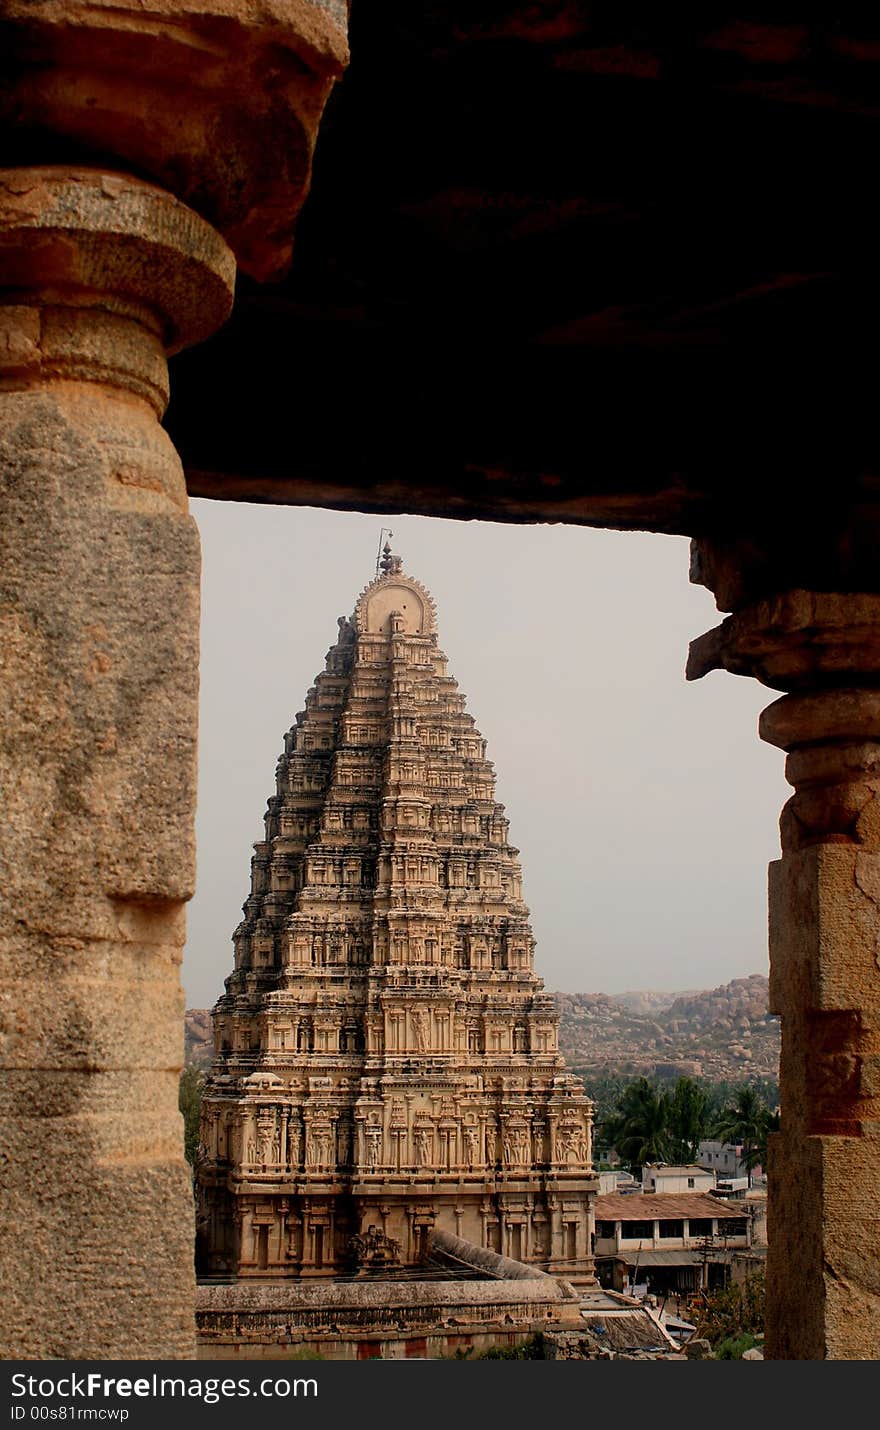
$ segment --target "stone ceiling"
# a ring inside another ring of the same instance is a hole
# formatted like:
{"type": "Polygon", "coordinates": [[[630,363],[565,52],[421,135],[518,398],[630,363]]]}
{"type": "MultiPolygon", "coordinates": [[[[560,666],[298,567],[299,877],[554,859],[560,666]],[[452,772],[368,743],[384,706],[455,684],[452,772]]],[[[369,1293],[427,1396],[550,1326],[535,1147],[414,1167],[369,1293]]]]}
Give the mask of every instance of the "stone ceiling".
{"type": "Polygon", "coordinates": [[[170,426],[198,495],[519,520],[550,519],[696,533],[810,506],[809,481],[820,480],[824,511],[864,488],[870,501],[878,458],[871,339],[878,313],[874,162],[880,135],[880,23],[844,6],[824,27],[791,18],[798,6],[713,3],[659,10],[652,4],[385,0],[381,6],[354,0],[350,68],[330,100],[318,144],[312,192],[300,219],[292,269],[283,282],[262,286],[241,278],[233,321],[212,341],[176,359],[170,426]]]}

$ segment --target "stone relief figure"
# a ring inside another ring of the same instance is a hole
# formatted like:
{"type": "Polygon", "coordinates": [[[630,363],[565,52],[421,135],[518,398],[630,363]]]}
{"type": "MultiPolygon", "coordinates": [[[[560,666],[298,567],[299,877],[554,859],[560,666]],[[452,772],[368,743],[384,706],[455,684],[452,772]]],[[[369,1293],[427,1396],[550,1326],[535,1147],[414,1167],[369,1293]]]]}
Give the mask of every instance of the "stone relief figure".
{"type": "Polygon", "coordinates": [[[272,1162],[273,1140],[273,1130],[270,1124],[266,1123],[261,1123],[258,1130],[259,1140],[259,1159],[262,1164],[266,1164],[272,1162]]]}
{"type": "Polygon", "coordinates": [[[503,1140],[504,1154],[504,1161],[509,1165],[522,1165],[527,1161],[528,1155],[529,1136],[528,1129],[524,1127],[514,1127],[506,1129],[503,1140]]]}
{"type": "Polygon", "coordinates": [[[428,1026],[426,1013],[421,1009],[414,1009],[411,1014],[411,1020],[417,1051],[425,1051],[428,1047],[428,1026]]]}
{"type": "Polygon", "coordinates": [[[430,1164],[430,1153],[429,1132],[426,1127],[419,1125],[414,1128],[413,1136],[414,1148],[414,1158],[416,1166],[425,1166],[430,1164]]]}
{"type": "Polygon", "coordinates": [[[367,1157],[367,1164],[372,1167],[378,1166],[381,1160],[382,1140],[382,1128],[377,1125],[369,1125],[366,1130],[367,1145],[366,1149],[367,1157]]]}
{"type": "Polygon", "coordinates": [[[587,1150],[586,1139],[582,1126],[568,1124],[560,1127],[558,1137],[558,1146],[559,1160],[570,1162],[585,1162],[587,1150]]]}
{"type": "Polygon", "coordinates": [[[246,1160],[248,1165],[254,1165],[257,1161],[257,1142],[252,1138],[248,1138],[246,1146],[246,1160]]]}
{"type": "Polygon", "coordinates": [[[373,1267],[380,1267],[399,1262],[401,1249],[399,1241],[389,1237],[372,1223],[364,1234],[351,1237],[348,1246],[349,1254],[357,1265],[369,1265],[373,1267]]]}
{"type": "Polygon", "coordinates": [[[330,1127],[326,1124],[315,1124],[310,1130],[308,1142],[308,1161],[311,1166],[324,1166],[329,1164],[330,1140],[330,1127]]]}
{"type": "Polygon", "coordinates": [[[465,1154],[467,1163],[472,1166],[476,1164],[478,1160],[478,1132],[475,1126],[467,1125],[464,1129],[465,1154]]]}
{"type": "Polygon", "coordinates": [[[544,1126],[536,1123],[533,1127],[533,1159],[535,1163],[542,1163],[545,1159],[545,1151],[546,1147],[545,1132],[544,1126]]]}
{"type": "Polygon", "coordinates": [[[291,1166],[295,1169],[301,1165],[302,1149],[301,1127],[298,1117],[293,1117],[290,1122],[288,1133],[288,1143],[290,1162],[291,1166]]]}

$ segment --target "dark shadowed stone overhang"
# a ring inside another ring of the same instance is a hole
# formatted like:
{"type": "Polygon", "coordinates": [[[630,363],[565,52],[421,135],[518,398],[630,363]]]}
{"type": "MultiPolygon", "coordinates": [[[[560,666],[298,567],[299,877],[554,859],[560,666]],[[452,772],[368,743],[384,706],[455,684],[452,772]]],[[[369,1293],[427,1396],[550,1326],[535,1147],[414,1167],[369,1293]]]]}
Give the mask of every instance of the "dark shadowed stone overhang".
{"type": "Polygon", "coordinates": [[[762,5],[759,19],[715,0],[683,13],[647,4],[434,0],[415,8],[408,0],[353,0],[350,67],[331,97],[318,141],[312,192],[299,221],[292,269],[279,284],[241,282],[233,321],[213,341],[176,359],[170,424],[195,495],[522,521],[555,520],[694,533],[770,519],[797,504],[801,523],[819,498],[829,521],[859,493],[872,502],[879,462],[871,349],[878,307],[873,173],[880,129],[880,20],[838,18],[828,25],[793,18],[790,5],[762,5]]]}

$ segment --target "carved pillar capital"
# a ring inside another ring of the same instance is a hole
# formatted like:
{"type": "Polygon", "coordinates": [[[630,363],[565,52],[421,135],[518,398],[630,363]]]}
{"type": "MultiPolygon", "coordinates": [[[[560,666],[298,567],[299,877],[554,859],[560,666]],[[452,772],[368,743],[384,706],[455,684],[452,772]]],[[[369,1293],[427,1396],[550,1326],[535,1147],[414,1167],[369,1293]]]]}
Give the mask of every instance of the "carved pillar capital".
{"type": "Polygon", "coordinates": [[[716,669],[749,675],[774,688],[788,691],[808,690],[869,681],[876,683],[880,674],[880,594],[872,592],[835,592],[792,589],[740,606],[722,624],[691,642],[686,678],[694,680],[716,669]]]}
{"type": "Polygon", "coordinates": [[[171,195],[141,180],[97,169],[49,166],[0,171],[0,300],[4,305],[4,325],[10,336],[0,354],[0,383],[5,390],[22,389],[60,380],[93,382],[111,388],[124,388],[146,400],[160,416],[168,400],[167,355],[208,336],[223,324],[231,309],[235,275],[235,259],[224,241],[206,222],[171,195]]]}
{"type": "Polygon", "coordinates": [[[765,684],[790,692],[763,711],[759,726],[760,737],[787,752],[786,776],[796,792],[784,809],[780,825],[783,850],[804,848],[817,843],[849,843],[880,848],[880,664],[880,595],[873,593],[841,593],[794,590],[748,605],[692,643],[686,674],[693,680],[715,669],[751,675],[765,684]]]}
{"type": "Polygon", "coordinates": [[[0,143],[6,130],[14,137],[15,151],[43,164],[67,158],[105,163],[146,176],[199,211],[225,236],[244,271],[263,279],[285,267],[290,258],[295,220],[308,188],[313,148],[322,112],[332,86],[347,61],[347,6],[341,0],[115,0],[4,0],[0,28],[4,83],[0,88],[0,143]]]}

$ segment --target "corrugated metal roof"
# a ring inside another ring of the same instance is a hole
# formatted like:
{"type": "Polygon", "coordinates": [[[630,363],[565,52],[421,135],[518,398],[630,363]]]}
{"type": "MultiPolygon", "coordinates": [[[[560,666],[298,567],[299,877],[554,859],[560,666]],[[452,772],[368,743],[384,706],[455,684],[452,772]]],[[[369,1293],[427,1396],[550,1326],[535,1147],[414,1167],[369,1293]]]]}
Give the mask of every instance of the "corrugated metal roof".
{"type": "Polygon", "coordinates": [[[715,1217],[724,1219],[741,1218],[747,1220],[749,1212],[732,1202],[694,1193],[647,1193],[640,1195],[611,1194],[597,1195],[595,1202],[595,1220],[624,1221],[636,1221],[662,1219],[707,1218],[715,1217]]]}
{"type": "MultiPolygon", "coordinates": [[[[625,1262],[630,1268],[638,1265],[639,1269],[650,1266],[671,1266],[700,1265],[704,1259],[701,1250],[648,1250],[642,1251],[626,1249],[615,1253],[613,1258],[597,1255],[596,1260],[616,1260],[625,1262]]],[[[708,1260],[714,1260],[711,1251],[708,1260]]]]}

